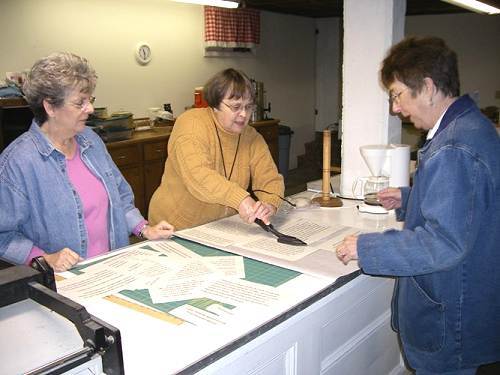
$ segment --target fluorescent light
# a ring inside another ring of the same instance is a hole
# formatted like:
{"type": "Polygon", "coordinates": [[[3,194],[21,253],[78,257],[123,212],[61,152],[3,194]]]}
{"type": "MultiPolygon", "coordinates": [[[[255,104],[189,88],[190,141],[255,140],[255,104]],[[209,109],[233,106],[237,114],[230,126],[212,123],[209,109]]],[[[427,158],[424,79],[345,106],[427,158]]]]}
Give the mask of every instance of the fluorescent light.
{"type": "Polygon", "coordinates": [[[187,3],[212,6],[227,8],[237,8],[238,6],[238,2],[236,1],[224,0],[171,0],[175,2],[187,3]]]}
{"type": "Polygon", "coordinates": [[[442,1],[461,7],[480,13],[485,13],[491,15],[500,13],[500,9],[499,9],[476,0],[442,0],[442,1]]]}

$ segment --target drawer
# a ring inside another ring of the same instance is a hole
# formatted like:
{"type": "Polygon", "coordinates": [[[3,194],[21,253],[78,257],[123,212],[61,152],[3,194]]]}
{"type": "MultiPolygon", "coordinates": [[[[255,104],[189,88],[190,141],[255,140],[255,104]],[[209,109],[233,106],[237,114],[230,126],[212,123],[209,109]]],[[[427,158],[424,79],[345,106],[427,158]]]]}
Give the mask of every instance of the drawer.
{"type": "Polygon", "coordinates": [[[157,142],[144,144],[144,160],[149,161],[149,160],[166,159],[167,155],[167,141],[159,141],[161,142],[157,142]]]}
{"type": "MultiPolygon", "coordinates": [[[[389,321],[390,313],[390,303],[393,292],[393,284],[392,280],[377,279],[378,284],[372,283],[366,283],[365,286],[358,285],[357,291],[363,293],[357,296],[356,301],[349,303],[343,311],[339,311],[338,315],[332,315],[329,321],[324,324],[321,328],[321,348],[320,357],[323,362],[330,362],[336,359],[347,347],[352,346],[355,341],[363,340],[367,334],[373,330],[386,317],[389,321]]],[[[341,300],[337,299],[337,307],[341,300]]]]}
{"type": "Polygon", "coordinates": [[[388,311],[384,318],[378,321],[378,325],[373,326],[371,331],[365,333],[364,337],[348,343],[347,347],[342,348],[338,358],[331,362],[322,362],[320,374],[325,375],[347,374],[352,375],[379,374],[388,374],[403,373],[395,369],[402,369],[401,362],[401,355],[398,344],[398,338],[396,333],[391,329],[390,320],[390,312],[388,311]]]}
{"type": "Polygon", "coordinates": [[[140,145],[136,144],[137,145],[132,145],[128,146],[113,148],[109,150],[110,155],[117,166],[123,166],[142,162],[142,158],[141,149],[140,145]]]}

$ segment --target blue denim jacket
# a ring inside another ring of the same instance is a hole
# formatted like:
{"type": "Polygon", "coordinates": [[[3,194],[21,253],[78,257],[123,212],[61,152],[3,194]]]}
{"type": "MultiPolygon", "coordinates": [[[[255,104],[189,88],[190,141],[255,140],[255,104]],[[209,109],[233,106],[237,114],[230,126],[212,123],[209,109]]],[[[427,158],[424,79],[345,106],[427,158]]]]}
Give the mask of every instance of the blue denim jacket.
{"type": "Polygon", "coordinates": [[[446,125],[419,153],[418,167],[412,188],[402,188],[402,208],[396,211],[398,219],[405,221],[403,231],[392,230],[381,233],[360,235],[357,243],[360,266],[366,274],[398,276],[393,301],[393,326],[399,333],[408,362],[413,368],[439,372],[476,367],[481,364],[500,360],[500,141],[497,132],[468,96],[462,96],[447,111],[446,125]]]}
{"type": "MultiPolygon", "coordinates": [[[[24,263],[34,244],[49,253],[58,251],[65,247],[70,248],[85,258],[87,254],[87,234],[83,216],[82,202],[69,180],[66,169],[65,156],[54,148],[41,131],[37,123],[33,122],[29,130],[11,143],[0,156],[0,257],[16,264],[24,263]]],[[[128,237],[132,230],[143,218],[135,206],[132,190],[112,160],[100,138],[91,129],[87,128],[75,137],[81,151],[81,157],[86,166],[103,182],[109,198],[108,224],[110,248],[115,249],[129,244],[128,237]]]]}

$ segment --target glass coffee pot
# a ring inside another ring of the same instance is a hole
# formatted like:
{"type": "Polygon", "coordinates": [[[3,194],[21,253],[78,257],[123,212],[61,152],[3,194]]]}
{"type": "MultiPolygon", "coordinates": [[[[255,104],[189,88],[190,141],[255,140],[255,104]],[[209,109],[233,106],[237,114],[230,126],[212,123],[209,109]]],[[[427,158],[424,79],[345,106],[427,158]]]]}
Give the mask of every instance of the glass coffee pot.
{"type": "Polygon", "coordinates": [[[353,196],[358,199],[363,199],[366,204],[373,205],[380,205],[380,204],[377,198],[377,193],[385,188],[389,187],[389,178],[385,176],[369,176],[367,177],[361,177],[356,179],[353,185],[353,196]]]}

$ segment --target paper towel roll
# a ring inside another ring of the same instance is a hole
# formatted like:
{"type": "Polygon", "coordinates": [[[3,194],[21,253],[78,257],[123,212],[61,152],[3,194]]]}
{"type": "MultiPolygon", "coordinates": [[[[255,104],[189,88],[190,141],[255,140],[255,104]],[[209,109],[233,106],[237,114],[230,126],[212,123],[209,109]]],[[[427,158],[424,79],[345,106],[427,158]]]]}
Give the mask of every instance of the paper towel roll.
{"type": "Polygon", "coordinates": [[[402,187],[409,186],[410,168],[410,146],[405,144],[391,144],[392,147],[390,161],[391,167],[390,180],[389,182],[391,187],[402,187]]]}

